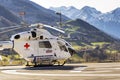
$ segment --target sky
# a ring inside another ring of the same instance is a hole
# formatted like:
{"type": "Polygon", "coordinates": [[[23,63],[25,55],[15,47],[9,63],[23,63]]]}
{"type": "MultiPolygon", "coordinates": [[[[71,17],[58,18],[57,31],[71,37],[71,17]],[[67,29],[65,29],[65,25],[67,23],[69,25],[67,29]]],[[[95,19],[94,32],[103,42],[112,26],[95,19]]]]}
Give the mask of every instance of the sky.
{"type": "Polygon", "coordinates": [[[93,7],[100,11],[104,13],[107,12],[109,12],[119,7],[120,7],[120,0],[30,0],[46,8],[53,7],[67,6],[65,7],[73,6],[77,8],[77,9],[81,9],[82,7],[87,6],[93,7]]]}

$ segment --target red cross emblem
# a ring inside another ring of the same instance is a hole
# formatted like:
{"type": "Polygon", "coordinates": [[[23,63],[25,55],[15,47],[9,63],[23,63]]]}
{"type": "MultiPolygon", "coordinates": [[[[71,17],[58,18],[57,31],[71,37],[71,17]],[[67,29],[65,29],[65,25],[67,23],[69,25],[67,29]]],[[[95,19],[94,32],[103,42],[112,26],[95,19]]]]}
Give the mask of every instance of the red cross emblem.
{"type": "Polygon", "coordinates": [[[24,46],[27,50],[30,46],[27,42],[24,46]]]}

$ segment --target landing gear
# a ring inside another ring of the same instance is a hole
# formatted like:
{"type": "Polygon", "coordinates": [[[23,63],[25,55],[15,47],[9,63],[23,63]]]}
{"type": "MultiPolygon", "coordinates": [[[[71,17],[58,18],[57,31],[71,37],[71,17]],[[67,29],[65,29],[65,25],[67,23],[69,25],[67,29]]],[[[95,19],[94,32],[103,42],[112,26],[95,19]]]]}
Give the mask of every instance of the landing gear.
{"type": "Polygon", "coordinates": [[[65,61],[61,64],[58,65],[61,66],[65,66],[63,65],[67,62],[65,61]]]}
{"type": "Polygon", "coordinates": [[[47,66],[53,66],[53,65],[52,61],[47,59],[44,59],[42,60],[37,61],[35,59],[34,61],[33,64],[34,62],[34,67],[38,67],[47,66]]]}
{"type": "Polygon", "coordinates": [[[64,61],[61,66],[65,66],[63,65],[67,62],[65,61],[64,61]]]}
{"type": "Polygon", "coordinates": [[[53,61],[47,62],[47,63],[43,61],[44,62],[40,63],[34,62],[34,67],[40,67],[53,66],[65,66],[63,65],[67,62],[66,61],[62,62],[55,60],[53,61]]]}
{"type": "Polygon", "coordinates": [[[34,59],[32,63],[31,63],[27,61],[26,67],[27,66],[32,66],[36,67],[47,66],[64,66],[64,65],[66,62],[66,60],[57,60],[43,59],[39,59],[39,60],[35,58],[34,59]]]}
{"type": "Polygon", "coordinates": [[[52,64],[59,66],[64,66],[64,63],[65,65],[66,61],[61,61],[55,60],[51,62],[54,63],[52,64]]]}
{"type": "Polygon", "coordinates": [[[30,66],[28,60],[26,66],[30,66]]]}

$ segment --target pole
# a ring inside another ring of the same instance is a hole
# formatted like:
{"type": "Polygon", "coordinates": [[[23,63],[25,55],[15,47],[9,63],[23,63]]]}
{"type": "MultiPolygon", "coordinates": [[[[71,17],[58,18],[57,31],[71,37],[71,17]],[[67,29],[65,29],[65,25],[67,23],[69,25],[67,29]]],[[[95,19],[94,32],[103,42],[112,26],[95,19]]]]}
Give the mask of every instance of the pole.
{"type": "Polygon", "coordinates": [[[62,16],[61,12],[56,12],[57,16],[58,14],[60,18],[59,23],[60,27],[62,27],[62,16]]]}

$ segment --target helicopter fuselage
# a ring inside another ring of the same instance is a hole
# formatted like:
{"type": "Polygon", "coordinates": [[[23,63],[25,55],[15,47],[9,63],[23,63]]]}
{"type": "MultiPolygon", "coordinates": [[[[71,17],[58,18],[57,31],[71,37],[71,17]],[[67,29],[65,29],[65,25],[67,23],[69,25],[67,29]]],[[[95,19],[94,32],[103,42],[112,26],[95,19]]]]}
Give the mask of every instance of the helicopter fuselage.
{"type": "Polygon", "coordinates": [[[26,60],[32,62],[43,62],[44,60],[52,62],[52,61],[65,60],[66,60],[71,57],[73,52],[70,51],[70,49],[72,49],[71,45],[67,42],[64,40],[56,37],[50,34],[47,30],[41,29],[33,29],[33,30],[20,33],[16,34],[11,37],[11,41],[12,41],[14,45],[13,48],[18,54],[26,60]]]}

